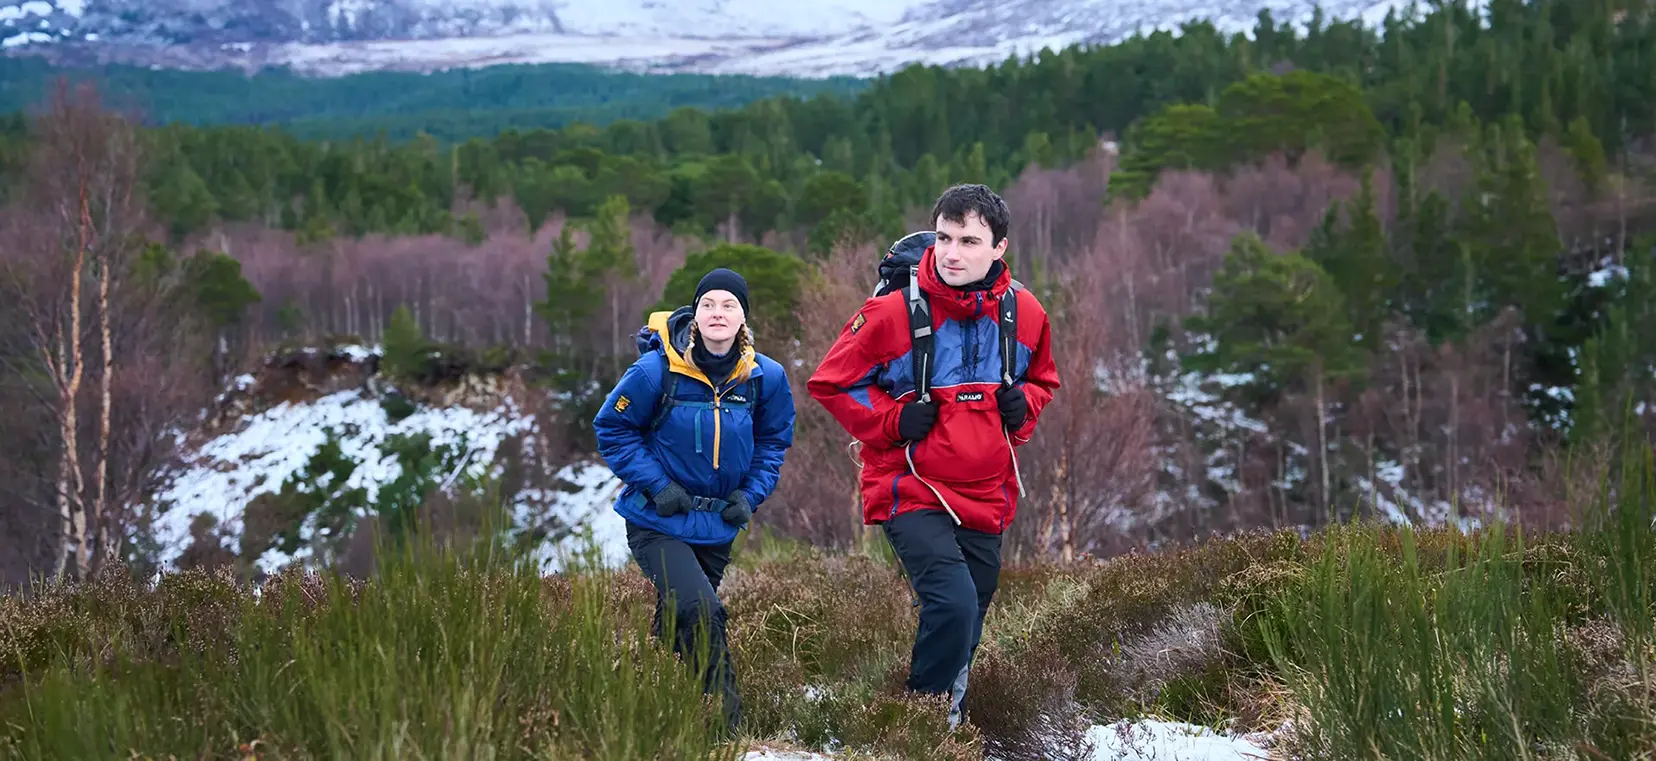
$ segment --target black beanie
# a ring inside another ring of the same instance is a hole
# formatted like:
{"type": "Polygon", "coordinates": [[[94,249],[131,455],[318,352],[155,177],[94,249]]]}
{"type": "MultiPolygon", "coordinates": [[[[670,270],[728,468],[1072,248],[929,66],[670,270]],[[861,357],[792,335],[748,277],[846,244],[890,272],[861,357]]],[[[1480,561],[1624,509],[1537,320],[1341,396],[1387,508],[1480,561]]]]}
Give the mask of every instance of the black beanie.
{"type": "Polygon", "coordinates": [[[700,280],[692,304],[693,309],[698,305],[704,295],[710,291],[721,290],[730,292],[737,298],[742,307],[744,314],[751,314],[748,298],[748,289],[745,279],[739,274],[727,268],[718,268],[711,271],[700,280]]]}

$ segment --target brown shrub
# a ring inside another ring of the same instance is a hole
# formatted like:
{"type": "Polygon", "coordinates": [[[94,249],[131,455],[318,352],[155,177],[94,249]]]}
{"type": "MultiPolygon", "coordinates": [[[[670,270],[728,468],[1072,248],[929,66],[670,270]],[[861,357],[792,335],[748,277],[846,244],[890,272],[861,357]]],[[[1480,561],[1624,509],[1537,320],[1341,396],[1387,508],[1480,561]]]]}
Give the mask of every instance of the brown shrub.
{"type": "Polygon", "coordinates": [[[44,668],[60,653],[71,658],[91,650],[99,622],[94,616],[95,608],[84,604],[74,587],[53,585],[38,589],[28,598],[9,596],[0,598],[0,655],[0,686],[44,668]]]}
{"type": "Polygon", "coordinates": [[[865,681],[875,670],[908,653],[916,621],[906,583],[893,568],[863,555],[827,556],[813,550],[803,557],[790,560],[762,560],[754,568],[731,568],[721,591],[729,612],[732,647],[747,661],[756,662],[771,658],[786,658],[800,662],[807,679],[865,681]]]}
{"type": "Polygon", "coordinates": [[[1048,644],[1040,650],[1013,652],[989,642],[980,648],[971,669],[964,709],[967,720],[982,733],[986,754],[1002,761],[1092,759],[1095,753],[1085,734],[1091,723],[1075,697],[1078,677],[1075,668],[1048,644]]]}
{"type": "Polygon", "coordinates": [[[1209,541],[1184,549],[1147,554],[1135,552],[1084,567],[1078,574],[1079,589],[1065,596],[1030,625],[1031,649],[1052,648],[1078,668],[1077,698],[1092,707],[1118,716],[1130,712],[1131,707],[1153,701],[1172,701],[1176,709],[1225,702],[1226,687],[1213,679],[1223,658],[1222,630],[1232,611],[1211,602],[1221,590],[1225,579],[1257,564],[1285,557],[1295,549],[1291,534],[1258,534],[1209,541]],[[1182,691],[1169,695],[1170,687],[1182,691]]]}
{"type": "Polygon", "coordinates": [[[605,606],[607,610],[636,612],[640,610],[653,611],[657,594],[654,585],[636,566],[628,565],[620,572],[608,574],[604,586],[605,606]]]}
{"type": "MultiPolygon", "coordinates": [[[[278,620],[303,621],[312,619],[330,600],[328,577],[295,563],[264,579],[260,586],[259,605],[278,620]],[[283,614],[298,614],[297,618],[285,618],[283,614]]],[[[353,594],[361,588],[360,582],[346,586],[347,593],[353,594]]]]}
{"type": "Polygon", "coordinates": [[[236,623],[246,611],[252,599],[249,586],[236,576],[232,568],[220,567],[210,571],[190,571],[162,575],[150,600],[141,601],[129,597],[134,606],[153,604],[160,612],[161,623],[174,629],[168,633],[182,639],[175,644],[188,648],[191,653],[219,653],[234,657],[232,639],[236,623]]]}
{"type": "Polygon", "coordinates": [[[770,737],[794,734],[802,740],[807,739],[820,746],[836,734],[838,723],[831,718],[835,711],[826,710],[822,704],[822,695],[809,684],[803,666],[799,661],[782,657],[756,657],[739,647],[733,653],[742,703],[742,722],[744,731],[752,735],[770,737]]]}
{"type": "Polygon", "coordinates": [[[805,544],[757,548],[729,570],[720,591],[729,613],[728,633],[744,707],[746,730],[764,737],[792,735],[797,742],[817,747],[859,733],[880,737],[883,730],[866,726],[871,700],[900,694],[916,620],[905,582],[891,566],[863,555],[828,555],[805,544]]]}
{"type": "Polygon", "coordinates": [[[123,566],[107,566],[86,583],[44,585],[31,596],[0,598],[0,685],[61,661],[74,670],[117,667],[127,662],[176,664],[184,657],[234,658],[233,623],[243,614],[248,598],[245,587],[226,566],[211,571],[191,570],[163,576],[152,590],[136,582],[123,566]]]}
{"type": "Polygon", "coordinates": [[[843,743],[852,748],[871,748],[904,759],[925,759],[929,761],[977,761],[984,758],[983,740],[978,730],[966,721],[952,732],[946,723],[950,697],[943,695],[924,695],[913,693],[890,694],[876,693],[869,702],[854,707],[844,723],[843,743]]]}

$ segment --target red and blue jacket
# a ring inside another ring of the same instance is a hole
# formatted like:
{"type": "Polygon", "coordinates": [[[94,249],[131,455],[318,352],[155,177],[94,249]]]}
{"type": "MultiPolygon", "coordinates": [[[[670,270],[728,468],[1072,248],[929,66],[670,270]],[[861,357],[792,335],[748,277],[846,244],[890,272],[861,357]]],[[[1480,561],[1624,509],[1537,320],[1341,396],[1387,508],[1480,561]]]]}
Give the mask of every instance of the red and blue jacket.
{"type": "Polygon", "coordinates": [[[917,277],[930,302],[935,339],[932,399],[940,413],[929,435],[906,447],[897,433],[902,404],[916,400],[911,359],[912,339],[905,295],[900,289],[868,300],[847,323],[807,384],[809,392],[861,445],[861,485],[865,524],[878,524],[909,510],[944,509],[964,528],[1001,534],[1016,516],[1020,486],[1015,451],[1032,437],[1041,412],[1060,385],[1050,346],[1050,328],[1046,312],[1034,295],[1024,289],[1012,290],[1010,272],[1003,266],[987,290],[962,290],[946,284],[936,275],[934,250],[928,249],[922,257],[917,277]],[[1014,383],[1026,393],[1029,417],[1017,431],[1005,430],[996,398],[1002,368],[997,317],[1001,298],[1019,298],[1014,383]]]}
{"type": "Polygon", "coordinates": [[[611,390],[593,421],[600,455],[625,486],[613,508],[625,519],[693,544],[722,544],[732,541],[739,532],[716,511],[693,511],[660,518],[647,498],[676,480],[690,495],[723,499],[740,488],[756,512],[776,488],[785,454],[792,444],[795,413],[792,391],[780,364],[746,346],[730,378],[717,385],[686,356],[693,313],[687,306],[673,312],[654,312],[635,338],[640,355],[611,390]],[[675,402],[656,427],[663,390],[671,388],[675,402]],[[671,374],[679,376],[677,384],[670,384],[671,374]]]}

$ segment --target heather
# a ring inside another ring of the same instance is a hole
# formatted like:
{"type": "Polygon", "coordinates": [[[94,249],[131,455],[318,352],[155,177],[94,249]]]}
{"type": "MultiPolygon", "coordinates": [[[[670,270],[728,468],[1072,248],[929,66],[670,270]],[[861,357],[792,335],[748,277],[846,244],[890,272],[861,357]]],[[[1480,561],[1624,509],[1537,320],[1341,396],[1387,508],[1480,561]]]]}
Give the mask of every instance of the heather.
{"type": "Polygon", "coordinates": [[[2,749],[15,756],[378,757],[445,756],[639,758],[734,758],[754,746],[831,750],[845,758],[1093,758],[1096,726],[1135,716],[1184,720],[1245,734],[1285,758],[1630,758],[1656,751],[1652,600],[1656,584],[1656,471],[1646,451],[1624,452],[1577,532],[1553,532],[1500,523],[1472,532],[1356,523],[1313,533],[1257,532],[1146,553],[1009,567],[974,670],[965,724],[953,733],[942,723],[942,704],[905,693],[900,684],[915,616],[903,580],[888,556],[876,550],[837,552],[760,534],[746,536],[724,590],[747,716],[740,739],[721,741],[714,708],[671,652],[648,637],[651,589],[634,569],[575,563],[565,573],[544,577],[488,544],[414,542],[383,551],[366,577],[292,570],[253,584],[222,571],[191,570],[150,581],[113,569],[92,580],[45,586],[0,602],[2,749]]]}

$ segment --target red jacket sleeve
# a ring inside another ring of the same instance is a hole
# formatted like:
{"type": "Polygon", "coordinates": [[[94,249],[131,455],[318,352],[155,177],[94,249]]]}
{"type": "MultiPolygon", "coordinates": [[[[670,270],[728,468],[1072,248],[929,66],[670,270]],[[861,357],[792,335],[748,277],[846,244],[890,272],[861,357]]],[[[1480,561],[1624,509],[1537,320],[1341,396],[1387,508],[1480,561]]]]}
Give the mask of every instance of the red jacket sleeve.
{"type": "Polygon", "coordinates": [[[897,420],[902,407],[874,380],[892,356],[901,356],[897,340],[908,341],[906,332],[899,335],[889,309],[878,300],[869,300],[845,325],[807,384],[808,391],[850,434],[866,446],[892,448],[899,444],[897,420]]]}
{"type": "MultiPolygon", "coordinates": [[[[1033,435],[1042,409],[1049,403],[1060,386],[1056,365],[1051,352],[1051,334],[1050,323],[1044,311],[1028,310],[1040,314],[1039,332],[1030,357],[1030,362],[1021,385],[1028,403],[1028,417],[1023,426],[1012,434],[1013,443],[1020,445],[1028,442],[1033,435]]],[[[1019,304],[1021,312],[1024,305],[1019,304]]]]}

